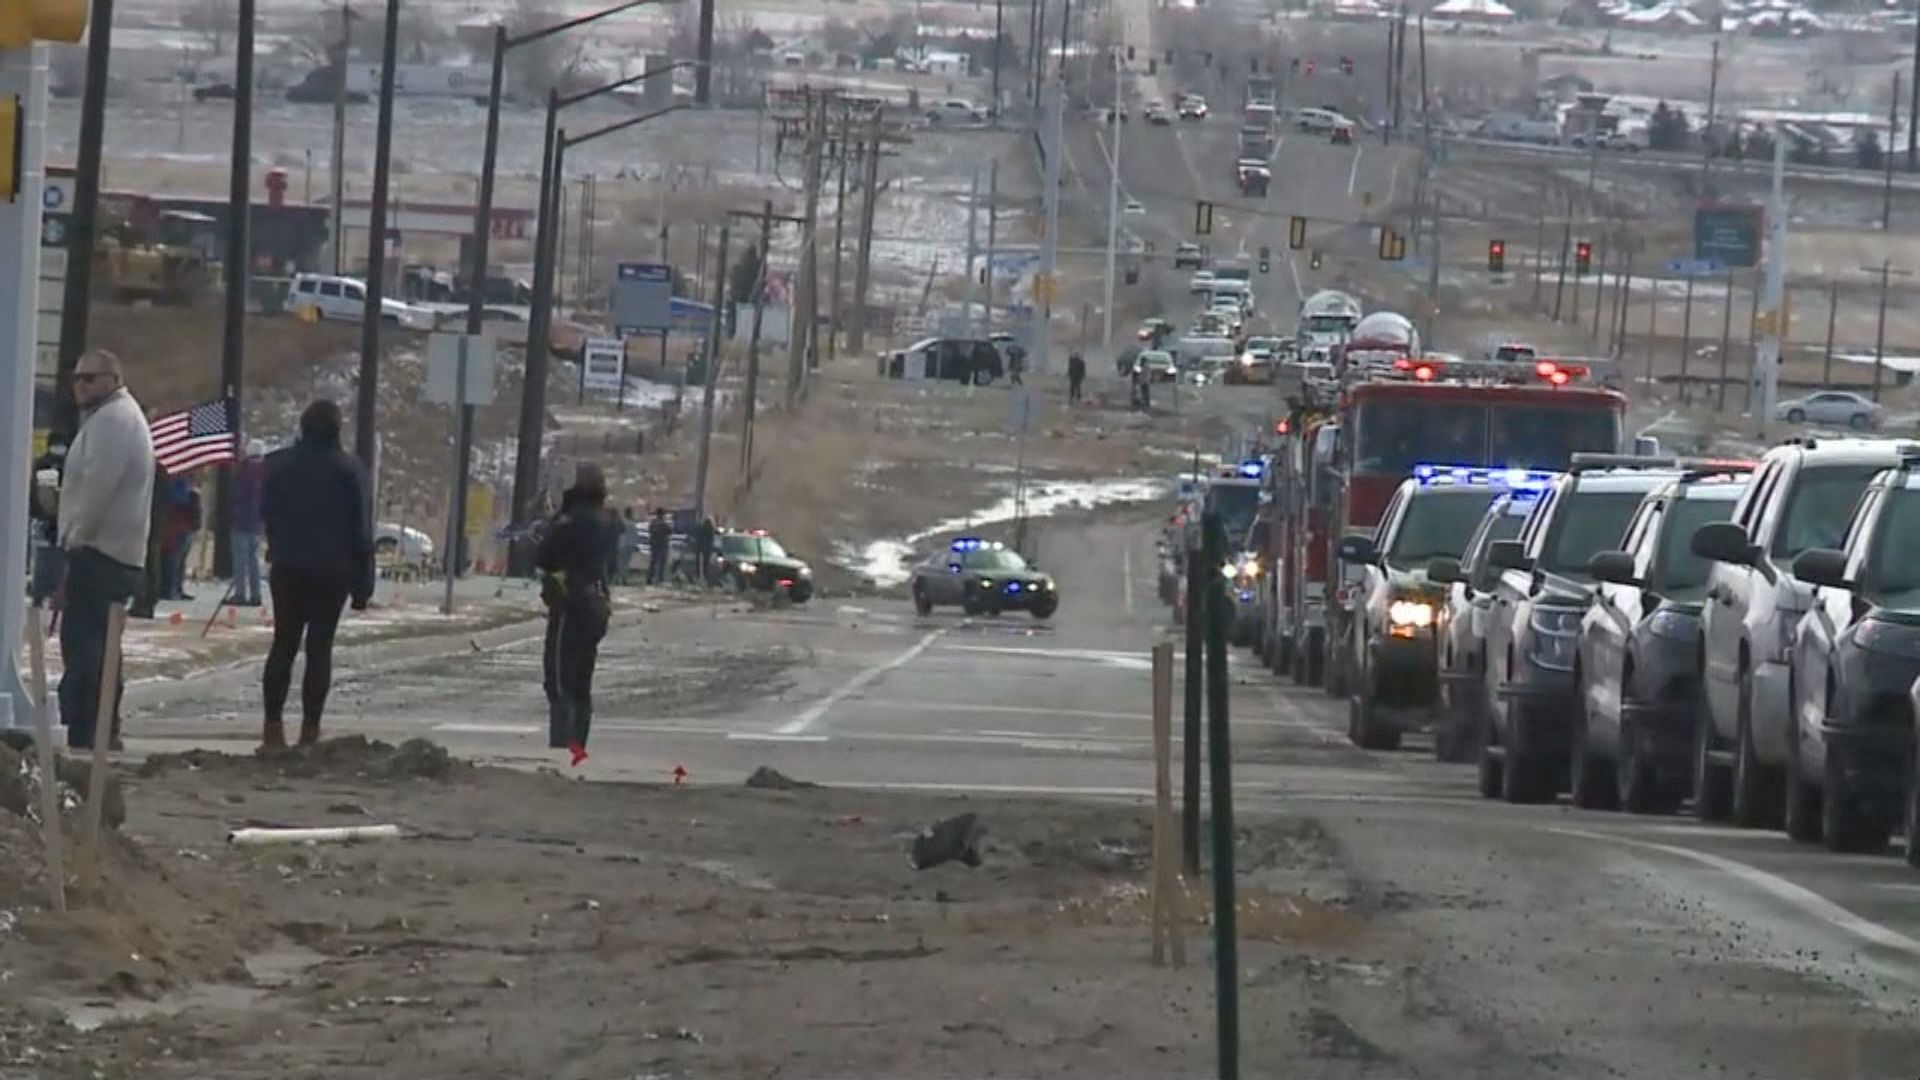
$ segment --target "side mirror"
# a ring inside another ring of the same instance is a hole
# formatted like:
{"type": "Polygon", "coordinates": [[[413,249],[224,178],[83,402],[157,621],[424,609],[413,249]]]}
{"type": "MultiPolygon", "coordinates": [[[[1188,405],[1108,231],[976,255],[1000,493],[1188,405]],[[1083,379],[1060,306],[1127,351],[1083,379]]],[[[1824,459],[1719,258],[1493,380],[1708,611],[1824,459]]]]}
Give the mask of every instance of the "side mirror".
{"type": "Polygon", "coordinates": [[[1525,571],[1531,569],[1531,560],[1525,555],[1523,546],[1518,540],[1503,540],[1493,542],[1488,549],[1488,564],[1498,570],[1516,570],[1525,571]]]}
{"type": "Polygon", "coordinates": [[[1465,580],[1461,564],[1457,558],[1441,556],[1430,559],[1425,573],[1429,581],[1436,584],[1450,584],[1465,580]]]}
{"type": "Polygon", "coordinates": [[[1377,560],[1377,552],[1371,537],[1354,535],[1341,538],[1336,547],[1336,556],[1342,562],[1356,564],[1370,564],[1377,560]]]}
{"type": "Polygon", "coordinates": [[[1849,587],[1843,576],[1848,556],[1844,551],[1826,548],[1813,548],[1802,552],[1792,563],[1792,574],[1801,580],[1811,585],[1845,589],[1849,587]]]}
{"type": "Polygon", "coordinates": [[[1691,551],[1702,558],[1736,565],[1751,566],[1756,562],[1758,554],[1757,547],[1750,542],[1744,529],[1730,522],[1715,522],[1703,525],[1695,532],[1690,542],[1691,551]]]}
{"type": "Polygon", "coordinates": [[[1588,572],[1598,581],[1631,586],[1640,584],[1635,572],[1634,559],[1630,553],[1616,550],[1598,552],[1589,559],[1588,572]]]}
{"type": "Polygon", "coordinates": [[[1633,439],[1633,455],[1643,457],[1656,457],[1661,455],[1661,444],[1657,438],[1645,435],[1639,435],[1633,439]]]}

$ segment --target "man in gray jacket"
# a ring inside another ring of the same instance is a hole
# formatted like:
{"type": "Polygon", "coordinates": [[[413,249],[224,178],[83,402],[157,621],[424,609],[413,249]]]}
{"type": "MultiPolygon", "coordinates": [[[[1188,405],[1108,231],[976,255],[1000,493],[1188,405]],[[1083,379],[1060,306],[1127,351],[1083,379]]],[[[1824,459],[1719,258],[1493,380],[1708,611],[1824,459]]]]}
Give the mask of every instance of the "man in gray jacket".
{"type": "Polygon", "coordinates": [[[80,356],[73,375],[75,399],[84,416],[69,450],[59,496],[58,529],[60,545],[66,554],[67,576],[60,635],[64,671],[58,691],[61,717],[72,749],[92,747],[105,657],[109,607],[132,597],[146,559],[154,456],[150,427],[140,405],[123,385],[119,358],[103,350],[92,350],[80,356]]]}

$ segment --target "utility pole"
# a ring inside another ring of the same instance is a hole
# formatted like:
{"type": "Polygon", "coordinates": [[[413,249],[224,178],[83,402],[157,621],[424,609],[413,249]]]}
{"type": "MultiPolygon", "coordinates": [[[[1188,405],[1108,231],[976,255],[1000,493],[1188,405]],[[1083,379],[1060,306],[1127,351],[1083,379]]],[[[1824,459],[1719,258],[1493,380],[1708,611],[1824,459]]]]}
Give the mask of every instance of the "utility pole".
{"type": "Polygon", "coordinates": [[[1838,281],[1829,284],[1829,317],[1826,334],[1823,365],[1822,388],[1832,387],[1832,370],[1838,299],[1838,281]]]}
{"type": "Polygon", "coordinates": [[[1716,116],[1720,42],[1717,37],[1711,44],[1710,77],[1707,113],[1703,130],[1702,189],[1710,191],[1710,179],[1716,148],[1717,133],[1715,129],[1716,116]]]}
{"type": "Polygon", "coordinates": [[[876,206],[880,194],[879,167],[884,110],[874,109],[864,160],[865,172],[861,213],[859,248],[855,269],[854,306],[849,335],[849,351],[858,353],[864,350],[867,313],[867,297],[870,278],[871,254],[876,206]]]}
{"type": "Polygon", "coordinates": [[[1397,73],[1395,69],[1396,44],[1400,24],[1398,18],[1389,18],[1386,22],[1387,33],[1386,62],[1382,69],[1385,86],[1385,121],[1382,125],[1382,139],[1384,144],[1391,144],[1400,89],[1397,83],[1397,73]]]}
{"type": "Polygon", "coordinates": [[[757,389],[759,373],[759,349],[762,335],[765,303],[765,286],[770,256],[770,239],[773,220],[773,205],[770,199],[764,202],[760,216],[759,271],[754,292],[750,299],[754,307],[753,319],[748,348],[746,382],[742,405],[741,472],[750,482],[753,451],[753,431],[757,413],[757,389]]]}
{"type": "Polygon", "coordinates": [[[348,73],[351,51],[353,13],[346,0],[342,0],[340,7],[341,32],[333,109],[331,176],[331,201],[332,219],[330,225],[333,271],[336,276],[344,273],[344,229],[343,224],[346,110],[348,73]]]}
{"type": "MultiPolygon", "coordinates": [[[[1906,168],[1909,173],[1920,171],[1920,143],[1916,143],[1916,136],[1920,134],[1920,18],[1916,20],[1912,75],[1910,79],[1909,123],[1907,133],[1906,168]]],[[[1895,133],[1890,128],[1887,150],[1890,154],[1895,133]]]]}
{"type": "MultiPolygon", "coordinates": [[[[92,263],[96,243],[98,194],[105,126],[105,111],[110,69],[114,0],[93,0],[88,25],[87,59],[74,184],[74,199],[68,223],[67,258],[62,304],[60,350],[56,365],[55,412],[50,428],[71,437],[77,430],[79,419],[72,388],[72,373],[87,344],[92,286],[92,263]]],[[[29,322],[38,318],[30,311],[29,322]]]]}
{"type": "Polygon", "coordinates": [[[1889,128],[1888,145],[1883,155],[1883,173],[1884,171],[1882,226],[1883,231],[1890,231],[1891,226],[1893,159],[1892,144],[1898,125],[1898,107],[1902,73],[1895,71],[1893,75],[1892,90],[1889,103],[1889,128]]]}
{"type": "Polygon", "coordinates": [[[1889,260],[1884,260],[1879,268],[1863,268],[1879,275],[1880,281],[1875,346],[1875,361],[1871,397],[1877,403],[1881,398],[1885,353],[1885,329],[1891,276],[1895,273],[1889,260]]]}
{"type": "Polygon", "coordinates": [[[1563,238],[1560,254],[1553,311],[1554,322],[1560,322],[1562,311],[1562,304],[1571,246],[1571,219],[1574,212],[1572,196],[1569,192],[1566,207],[1566,216],[1563,226],[1563,238]]]}
{"type": "Polygon", "coordinates": [[[847,174],[850,152],[849,143],[851,116],[843,111],[840,121],[840,134],[836,146],[838,163],[837,195],[835,208],[834,247],[831,271],[831,296],[829,310],[828,358],[837,359],[842,313],[845,206],[847,200],[848,182],[847,174]]]}
{"type": "Polygon", "coordinates": [[[1771,188],[1766,214],[1768,232],[1762,287],[1756,301],[1766,316],[1753,358],[1759,393],[1758,405],[1751,410],[1756,432],[1764,439],[1777,398],[1779,360],[1787,328],[1788,311],[1786,302],[1787,214],[1784,192],[1785,139],[1776,131],[1771,188]]]}
{"type": "Polygon", "coordinates": [[[1122,132],[1124,125],[1120,121],[1122,105],[1120,52],[1115,51],[1110,54],[1109,61],[1113,85],[1113,108],[1106,126],[1110,134],[1109,189],[1108,222],[1105,268],[1102,347],[1111,354],[1113,346],[1113,331],[1118,228],[1122,132]]]}
{"type": "Polygon", "coordinates": [[[1543,265],[1546,231],[1546,218],[1543,199],[1542,208],[1536,217],[1536,241],[1533,252],[1534,287],[1532,305],[1535,310],[1539,310],[1543,303],[1543,265]]]}
{"type": "Polygon", "coordinates": [[[1046,153],[1043,178],[1044,233],[1041,257],[1040,275],[1046,286],[1037,311],[1041,324],[1030,349],[1033,360],[1032,375],[1039,376],[1049,373],[1052,332],[1052,306],[1055,290],[1059,221],[1059,199],[1063,151],[1062,118],[1066,93],[1066,84],[1063,77],[1055,81],[1047,98],[1044,115],[1046,153]]]}
{"type": "Polygon", "coordinates": [[[1731,331],[1734,303],[1734,274],[1730,268],[1726,273],[1724,295],[1723,320],[1723,331],[1719,351],[1722,358],[1722,381],[1717,394],[1716,411],[1725,410],[1725,377],[1727,370],[1726,364],[1731,352],[1731,331]]]}
{"type": "Polygon", "coordinates": [[[989,178],[987,252],[982,274],[985,290],[985,298],[983,315],[987,334],[993,333],[993,315],[995,298],[994,277],[994,259],[997,249],[997,197],[998,157],[990,163],[989,178]]]}
{"type": "Polygon", "coordinates": [[[808,130],[801,254],[789,338],[789,366],[786,402],[790,409],[797,403],[806,371],[806,352],[813,330],[811,324],[816,306],[817,219],[820,190],[828,97],[824,94],[808,101],[808,130]]]}
{"type": "Polygon", "coordinates": [[[991,55],[992,75],[992,121],[997,127],[1003,106],[1001,95],[1001,75],[1003,59],[1004,21],[1004,0],[995,0],[995,21],[994,38],[991,55]]]}
{"type": "Polygon", "coordinates": [[[965,262],[966,289],[965,293],[966,333],[969,337],[980,336],[976,333],[975,312],[977,306],[978,282],[976,265],[978,256],[977,241],[977,225],[980,189],[980,176],[977,166],[972,174],[968,204],[967,231],[965,262]]]}
{"type": "MultiPolygon", "coordinates": [[[[251,128],[254,81],[255,0],[238,0],[234,106],[232,129],[221,370],[221,395],[235,415],[236,440],[244,436],[243,383],[244,378],[246,302],[251,273],[250,221],[251,165],[251,128]]],[[[232,469],[215,472],[214,572],[225,576],[231,569],[232,469]]]]}
{"type": "Polygon", "coordinates": [[[719,357],[718,343],[723,328],[721,314],[725,306],[728,274],[726,270],[729,241],[729,226],[723,224],[720,229],[718,254],[713,293],[713,317],[709,320],[705,351],[703,400],[694,489],[694,520],[698,523],[706,518],[707,478],[710,454],[719,357]]]}
{"type": "MultiPolygon", "coordinates": [[[[399,0],[388,0],[376,134],[375,159],[368,230],[368,262],[361,332],[361,351],[355,415],[355,453],[365,469],[373,469],[376,440],[376,421],[382,300],[384,281],[387,212],[392,141],[399,0]]],[[[371,477],[370,491],[379,478],[371,477]]]]}

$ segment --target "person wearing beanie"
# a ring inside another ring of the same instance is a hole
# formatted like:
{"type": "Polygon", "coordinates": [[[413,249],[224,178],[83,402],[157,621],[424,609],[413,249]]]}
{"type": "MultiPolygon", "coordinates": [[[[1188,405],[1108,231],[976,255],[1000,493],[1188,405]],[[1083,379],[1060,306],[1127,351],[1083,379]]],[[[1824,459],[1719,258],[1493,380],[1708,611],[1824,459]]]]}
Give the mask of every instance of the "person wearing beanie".
{"type": "Polygon", "coordinates": [[[606,573],[618,547],[622,522],[606,508],[607,489],[604,475],[596,464],[584,463],[578,467],[573,485],[564,492],[559,510],[549,523],[538,549],[536,563],[542,574],[542,598],[548,608],[543,662],[543,685],[549,706],[549,742],[551,747],[569,749],[573,766],[586,760],[592,714],[591,685],[599,644],[607,631],[612,611],[606,573]]]}

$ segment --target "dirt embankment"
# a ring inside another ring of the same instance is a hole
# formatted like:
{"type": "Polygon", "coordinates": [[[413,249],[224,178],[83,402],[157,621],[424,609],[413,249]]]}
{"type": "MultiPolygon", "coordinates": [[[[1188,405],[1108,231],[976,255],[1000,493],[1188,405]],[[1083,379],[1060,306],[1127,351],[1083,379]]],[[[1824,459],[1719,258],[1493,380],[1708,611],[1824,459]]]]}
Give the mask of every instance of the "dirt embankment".
{"type": "MultiPolygon", "coordinates": [[[[27,819],[0,813],[7,909],[19,920],[0,940],[0,1076],[180,1078],[466,1076],[1026,1075],[1127,1076],[1199,1074],[1212,1060],[1204,897],[1188,898],[1189,968],[1173,973],[1148,964],[1146,825],[1136,806],[863,793],[797,785],[773,775],[755,787],[637,787],[464,766],[422,741],[396,748],[349,738],[265,761],[199,752],[152,758],[126,781],[130,816],[109,865],[110,890],[65,918],[43,912],[27,819]],[[229,847],[233,827],[398,823],[406,838],[348,846],[229,847]],[[907,848],[926,825],[966,811],[985,824],[980,866],[908,867],[907,848]]],[[[1240,838],[1248,1062],[1269,1067],[1312,1059],[1392,1060],[1392,1042],[1348,1028],[1342,964],[1389,972],[1366,957],[1383,948],[1368,905],[1347,899],[1337,847],[1313,821],[1253,817],[1240,838]]],[[[1376,994],[1406,994],[1395,975],[1376,994]]]]}

